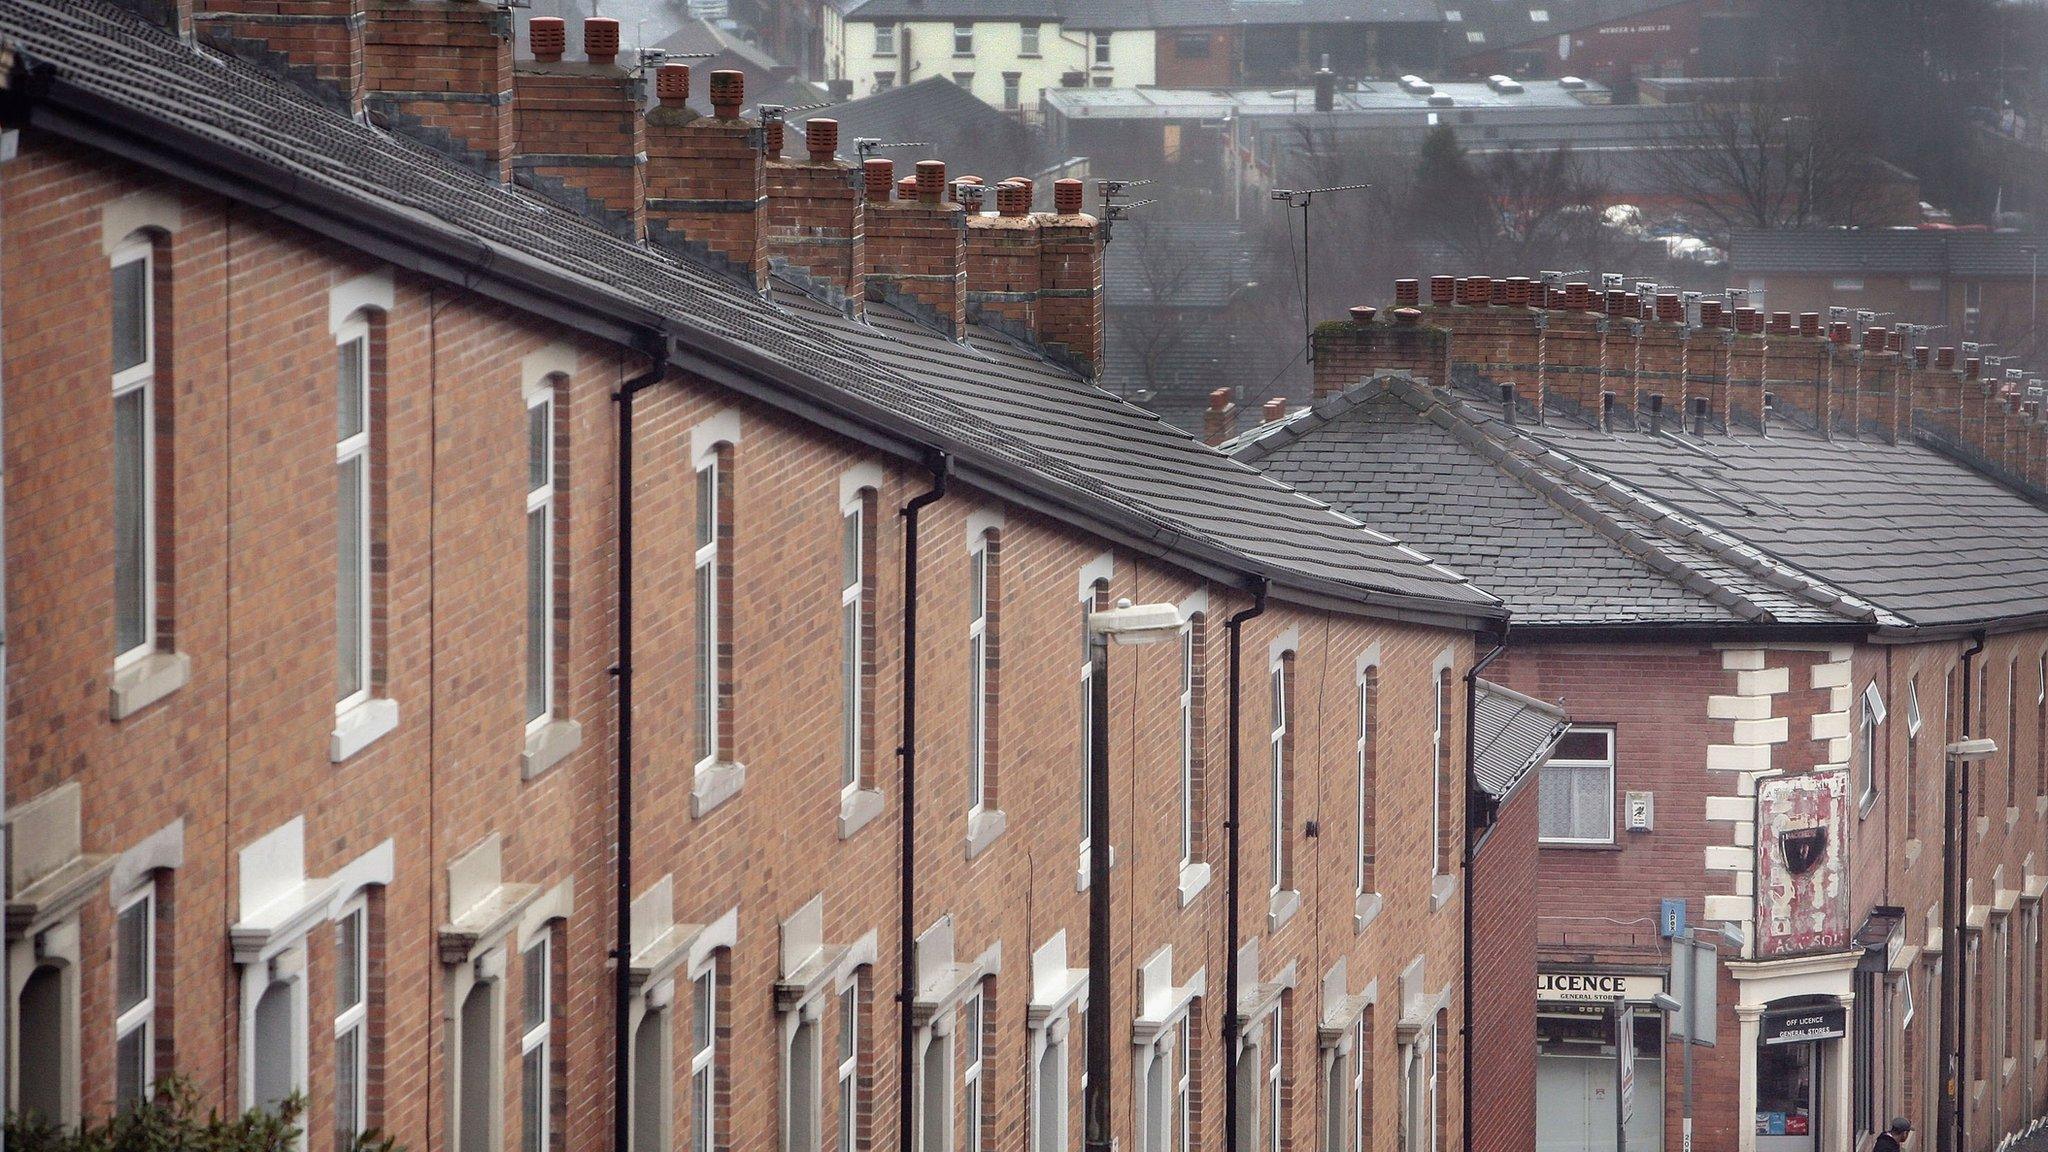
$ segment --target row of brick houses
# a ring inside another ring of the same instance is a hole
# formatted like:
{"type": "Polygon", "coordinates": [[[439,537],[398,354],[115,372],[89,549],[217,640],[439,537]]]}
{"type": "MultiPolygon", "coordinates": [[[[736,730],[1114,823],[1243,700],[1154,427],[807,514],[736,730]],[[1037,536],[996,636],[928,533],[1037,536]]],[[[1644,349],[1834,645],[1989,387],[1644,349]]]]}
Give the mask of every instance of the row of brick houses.
{"type": "MultiPolygon", "coordinates": [[[[1101,235],[1069,181],[1043,214],[1009,181],[969,209],[976,185],[926,161],[899,184],[888,160],[839,161],[829,121],[810,121],[804,158],[782,158],[782,124],[742,118],[743,77],[713,74],[708,113],[692,107],[688,69],[661,66],[648,112],[610,21],[587,20],[576,60],[559,23],[532,21],[536,60],[515,62],[507,11],[471,0],[20,0],[0,7],[7,159],[0,166],[0,342],[5,378],[7,1107],[62,1123],[102,1117],[174,1074],[223,1111],[306,1097],[307,1146],[344,1148],[373,1127],[413,1149],[663,1149],[1070,1149],[1081,1142],[1084,1019],[1109,1020],[1113,1135],[1127,1148],[1451,1149],[1466,1143],[1472,1051],[1514,1050],[1528,1011],[1489,989],[1533,980],[1534,807],[1515,797],[1563,728],[1557,708],[1477,678],[1506,610],[1461,577],[1089,387],[1101,345],[1101,235]],[[1120,601],[1170,606],[1178,642],[1112,649],[1098,709],[1089,620],[1120,601]],[[1089,979],[1092,831],[1110,850],[1107,979],[1089,979]],[[1090,828],[1088,737],[1103,736],[1115,771],[1107,828],[1090,828]],[[1474,907],[1475,858],[1500,874],[1474,907]]],[[[1518,1100],[1496,1125],[1525,1144],[1535,1105],[1526,1057],[1487,1079],[1518,1100]]]]}
{"type": "MultiPolygon", "coordinates": [[[[2040,902],[2048,883],[2048,604],[2039,581],[2048,548],[2048,431],[2036,401],[1982,377],[1979,360],[1904,342],[1899,332],[1704,301],[1507,279],[1439,277],[1397,284],[1395,310],[1362,309],[1317,331],[1315,403],[1269,419],[1236,441],[1237,456],[1407,540],[1503,595],[1515,617],[1512,644],[1488,674],[1528,693],[1561,700],[1575,722],[1540,780],[1538,1148],[1615,1147],[1622,1048],[1636,1055],[1627,1146],[1802,1152],[1864,1148],[1895,1114],[1916,1124],[1916,1147],[1946,1147],[1940,1086],[1954,1053],[1965,1148],[1987,1149],[2048,1111],[2048,1022],[2040,902]],[[1692,1138],[1686,1139],[1679,1027],[1660,994],[1704,1012],[1693,1057],[1692,1138]],[[1996,753],[1949,765],[1944,749],[1969,737],[1993,739],[1996,753]]],[[[1211,437],[1229,435],[1230,408],[1218,404],[1211,437]]]]}

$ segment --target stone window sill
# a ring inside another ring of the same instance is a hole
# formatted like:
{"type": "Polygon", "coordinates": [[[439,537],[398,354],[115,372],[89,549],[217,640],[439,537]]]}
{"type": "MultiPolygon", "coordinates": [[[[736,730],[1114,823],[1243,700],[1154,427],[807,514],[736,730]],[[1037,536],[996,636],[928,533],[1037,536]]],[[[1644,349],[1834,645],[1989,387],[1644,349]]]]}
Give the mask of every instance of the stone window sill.
{"type": "Polygon", "coordinates": [[[1383,900],[1381,894],[1374,892],[1358,893],[1355,898],[1354,925],[1354,933],[1362,933],[1378,918],[1383,906],[1383,900]]]}
{"type": "MultiPolygon", "coordinates": [[[[1090,851],[1085,842],[1078,854],[1075,888],[1076,892],[1087,892],[1092,884],[1090,851]]],[[[1113,843],[1109,850],[1109,861],[1111,870],[1115,868],[1118,859],[1113,843]]]]}
{"type": "Polygon", "coordinates": [[[1975,832],[1977,837],[1981,838],[1987,834],[1990,826],[1990,819],[1988,814],[1975,817],[1975,832]]]}
{"type": "Polygon", "coordinates": [[[1209,884],[1212,874],[1211,866],[1206,862],[1185,862],[1180,869],[1178,889],[1180,907],[1187,908],[1209,884]]]}
{"type": "Polygon", "coordinates": [[[399,721],[399,706],[395,700],[374,697],[365,700],[337,715],[330,743],[330,762],[339,764],[396,729],[399,721]]]}
{"type": "Polygon", "coordinates": [[[1457,889],[1458,880],[1455,874],[1446,874],[1433,877],[1431,884],[1431,911],[1435,912],[1442,909],[1451,899],[1457,889]]]}
{"type": "Polygon", "coordinates": [[[1277,932],[1300,910],[1300,891],[1293,889],[1286,889],[1269,893],[1269,932],[1277,932]]]}
{"type": "Polygon", "coordinates": [[[545,773],[577,749],[581,741],[581,728],[579,723],[555,718],[528,733],[522,759],[522,780],[532,780],[545,773]]]}
{"type": "Polygon", "coordinates": [[[2009,834],[2020,819],[2021,810],[2018,805],[2007,806],[2005,813],[2005,823],[2009,834]]]}
{"type": "Polygon", "coordinates": [[[703,818],[740,793],[746,777],[746,768],[743,764],[718,761],[707,761],[696,768],[690,803],[692,818],[703,818]]]}
{"type": "Polygon", "coordinates": [[[190,656],[175,652],[154,652],[114,669],[111,676],[110,717],[114,720],[125,719],[174,692],[188,682],[190,673],[190,656]]]}
{"type": "Polygon", "coordinates": [[[881,814],[884,808],[883,794],[879,790],[860,789],[842,794],[838,822],[838,836],[842,841],[850,838],[881,814]]]}
{"type": "Polygon", "coordinates": [[[2037,796],[2035,808],[2036,807],[2037,816],[2048,816],[2048,795],[2037,796]]]}
{"type": "Polygon", "coordinates": [[[1001,809],[984,809],[970,814],[964,845],[965,858],[971,861],[983,854],[1003,832],[1006,827],[1006,815],[1001,809]]]}
{"type": "Polygon", "coordinates": [[[1917,838],[1911,838],[1903,842],[1903,849],[1907,867],[1911,867],[1923,853],[1924,847],[1923,841],[1917,838]]]}

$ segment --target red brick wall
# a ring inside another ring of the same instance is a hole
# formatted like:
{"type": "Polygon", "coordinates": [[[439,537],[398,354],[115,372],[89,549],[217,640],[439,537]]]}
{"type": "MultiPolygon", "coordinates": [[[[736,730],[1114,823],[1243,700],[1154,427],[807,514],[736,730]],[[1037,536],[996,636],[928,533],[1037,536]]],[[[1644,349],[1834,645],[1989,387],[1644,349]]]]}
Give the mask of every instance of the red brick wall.
{"type": "Polygon", "coordinates": [[[1474,1052],[1486,1053],[1475,1084],[1484,1086],[1474,1111],[1473,1147],[1481,1152],[1530,1152],[1534,1148],[1536,1052],[1532,1034],[1535,1005],[1539,854],[1537,846],[1537,780],[1533,779],[1506,805],[1474,865],[1474,937],[1472,959],[1475,999],[1472,1025],[1474,1052]]]}

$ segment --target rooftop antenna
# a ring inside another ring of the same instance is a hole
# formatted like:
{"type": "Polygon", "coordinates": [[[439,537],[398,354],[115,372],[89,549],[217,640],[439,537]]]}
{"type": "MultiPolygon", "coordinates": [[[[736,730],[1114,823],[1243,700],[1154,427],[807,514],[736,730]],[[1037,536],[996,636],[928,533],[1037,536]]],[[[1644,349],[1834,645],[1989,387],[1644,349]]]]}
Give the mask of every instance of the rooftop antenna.
{"type": "Polygon", "coordinates": [[[885,142],[878,138],[870,137],[855,138],[854,144],[858,155],[864,161],[872,156],[874,152],[884,149],[917,148],[933,147],[932,142],[905,141],[899,142],[885,142]]]}
{"type": "Polygon", "coordinates": [[[708,52],[675,52],[659,48],[639,47],[636,50],[638,58],[633,70],[637,77],[665,63],[674,61],[711,58],[716,54],[708,52]]]}
{"type": "MultiPolygon", "coordinates": [[[[1106,295],[1108,279],[1107,269],[1108,247],[1116,223],[1129,218],[1130,211],[1156,203],[1156,199],[1125,201],[1131,189],[1149,186],[1152,180],[1102,179],[1096,182],[1097,193],[1102,205],[1104,280],[1106,295]]],[[[1120,381],[1118,391],[1119,399],[1131,400],[1126,387],[1120,381]]],[[[1140,401],[1151,399],[1149,391],[1141,389],[1140,401]]],[[[1107,359],[1107,340],[1101,354],[1105,368],[1107,359]]],[[[1098,379],[1103,373],[1098,369],[1098,379]]]]}
{"type": "Polygon", "coordinates": [[[1299,209],[1302,214],[1302,256],[1300,281],[1302,293],[1305,359],[1308,364],[1314,364],[1312,317],[1310,309],[1311,255],[1309,228],[1310,209],[1314,196],[1321,194],[1330,194],[1371,189],[1373,185],[1366,183],[1297,190],[1275,188],[1270,193],[1270,200],[1283,202],[1291,209],[1299,209]]]}

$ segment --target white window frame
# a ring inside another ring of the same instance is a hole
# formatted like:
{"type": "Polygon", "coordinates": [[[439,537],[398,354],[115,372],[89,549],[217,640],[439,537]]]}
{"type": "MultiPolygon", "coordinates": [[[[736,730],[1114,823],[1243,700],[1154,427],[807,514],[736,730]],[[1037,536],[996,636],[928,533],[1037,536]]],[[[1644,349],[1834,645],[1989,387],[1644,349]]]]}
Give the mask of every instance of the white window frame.
{"type": "Polygon", "coordinates": [[[1095,67],[1111,67],[1113,62],[1112,49],[1112,32],[1105,30],[1098,30],[1093,34],[1092,62],[1095,67]]]}
{"type": "Polygon", "coordinates": [[[1286,890],[1290,860],[1289,829],[1286,813],[1287,745],[1293,707],[1287,673],[1287,651],[1275,654],[1270,667],[1271,730],[1269,739],[1270,797],[1272,808],[1269,860],[1269,892],[1275,896],[1286,890]]]}
{"type": "Polygon", "coordinates": [[[864,730],[866,643],[866,631],[870,622],[865,587],[872,559],[868,547],[868,499],[874,489],[862,488],[841,507],[842,587],[840,602],[842,626],[842,763],[840,797],[848,801],[861,789],[865,772],[864,730]],[[851,531],[853,541],[852,558],[853,568],[849,579],[844,566],[846,532],[851,531]],[[848,631],[849,609],[851,626],[848,631]]]}
{"type": "Polygon", "coordinates": [[[1589,837],[1557,836],[1543,834],[1539,825],[1539,843],[1553,845],[1605,845],[1615,843],[1616,831],[1614,813],[1618,766],[1618,734],[1614,727],[1606,725],[1574,725],[1568,731],[1568,735],[1597,734],[1604,736],[1606,743],[1606,756],[1600,759],[1551,757],[1544,765],[1544,771],[1553,766],[1562,769],[1604,769],[1606,776],[1605,801],[1603,809],[1606,815],[1606,835],[1589,837]]]}
{"type": "Polygon", "coordinates": [[[1265,1135],[1268,1152],[1284,1152],[1286,1127],[1282,1122],[1286,1056],[1285,1005],[1284,1000],[1271,1013],[1266,1049],[1270,1056],[1265,1075],[1264,1095],[1268,1104],[1264,1110],[1268,1122],[1265,1126],[1265,1135]]]}
{"type": "Polygon", "coordinates": [[[1035,58],[1041,56],[1041,25],[1037,22],[1022,22],[1019,29],[1019,56],[1027,58],[1035,58]]]}
{"type": "Polygon", "coordinates": [[[1858,698],[1857,732],[1859,747],[1856,752],[1857,770],[1860,777],[1859,805],[1866,809],[1876,800],[1879,791],[1877,777],[1877,748],[1883,718],[1879,707],[1872,699],[1875,689],[1875,681],[1858,698]]]}
{"type": "Polygon", "coordinates": [[[697,495],[696,528],[698,541],[693,557],[697,618],[695,631],[698,723],[695,735],[698,744],[696,766],[700,772],[718,762],[722,735],[720,702],[722,673],[718,655],[723,604],[719,600],[719,572],[722,542],[719,521],[719,508],[724,484],[718,447],[714,446],[696,468],[697,495]]]}
{"type": "Polygon", "coordinates": [[[879,23],[874,26],[874,41],[873,54],[877,56],[894,56],[897,51],[897,30],[894,24],[879,23]]]}
{"type": "Polygon", "coordinates": [[[1192,1044],[1194,1036],[1191,1014],[1183,1014],[1174,1025],[1174,1050],[1177,1055],[1174,1074],[1173,1119],[1176,1135],[1170,1146],[1173,1152],[1191,1152],[1194,1144],[1192,1102],[1192,1044]]]}
{"type": "Polygon", "coordinates": [[[971,821],[985,810],[986,782],[986,752],[988,721],[988,635],[989,581],[988,532],[982,531],[974,537],[969,557],[970,617],[967,635],[970,666],[969,689],[968,758],[968,814],[971,821]]]}
{"type": "MultiPolygon", "coordinates": [[[[536,409],[541,410],[546,436],[542,457],[543,473],[540,484],[528,490],[525,509],[529,520],[538,512],[542,517],[540,618],[538,632],[540,639],[539,665],[541,678],[540,708],[538,714],[528,717],[526,729],[529,736],[545,727],[554,719],[555,705],[554,667],[555,663],[554,619],[557,593],[554,554],[557,527],[556,518],[555,488],[558,464],[555,436],[555,401],[552,386],[528,393],[526,407],[529,432],[536,409]]],[[[543,384],[551,385],[554,378],[550,376],[543,384]]],[[[528,657],[531,662],[534,654],[529,650],[528,657]]],[[[529,557],[529,572],[534,558],[529,557]]],[[[535,622],[528,620],[529,630],[535,622]]]]}
{"type": "Polygon", "coordinates": [[[1917,688],[1917,673],[1909,679],[1907,723],[1908,737],[1917,737],[1923,726],[1923,720],[1917,688]]]}
{"type": "Polygon", "coordinates": [[[1178,697],[1180,740],[1179,830],[1180,834],[1180,865],[1183,870],[1193,864],[1195,855],[1194,832],[1195,799],[1194,790],[1195,735],[1194,728],[1194,657],[1196,625],[1191,624],[1180,636],[1180,685],[1178,697]]]}
{"type": "MultiPolygon", "coordinates": [[[[155,883],[151,881],[140,886],[120,903],[115,912],[116,963],[114,967],[115,995],[113,1002],[117,1012],[114,1030],[117,1058],[120,1041],[140,1031],[143,1057],[142,1075],[140,1085],[144,1101],[150,1098],[155,1077],[155,1056],[156,1026],[154,1017],[157,998],[157,896],[155,883]],[[119,926],[122,918],[138,906],[144,909],[144,944],[142,981],[143,996],[137,1003],[124,1011],[119,1008],[120,974],[119,926]]],[[[118,1109],[124,1102],[116,1099],[115,1105],[118,1109]]]]}
{"type": "MultiPolygon", "coordinates": [[[[334,708],[338,717],[371,698],[371,479],[372,463],[370,450],[373,420],[369,334],[367,321],[359,314],[346,321],[336,330],[337,374],[339,349],[360,341],[360,392],[361,430],[355,434],[335,441],[337,479],[341,469],[352,462],[358,464],[356,521],[353,527],[357,542],[355,660],[356,690],[339,697],[334,708]]],[[[343,654],[337,652],[337,672],[343,654]]]]}
{"type": "Polygon", "coordinates": [[[1369,1130],[1369,1119],[1372,1102],[1367,1095],[1372,1068],[1370,1013],[1374,1010],[1369,1007],[1352,1026],[1355,1039],[1353,1051],[1351,1091],[1352,1101],[1351,1127],[1353,1135],[1353,1152],[1370,1152],[1372,1134],[1369,1130]]]}
{"type": "Polygon", "coordinates": [[[952,31],[952,55],[956,57],[971,57],[974,52],[974,21],[954,21],[952,31]]]}
{"type": "Polygon", "coordinates": [[[838,1023],[836,1084],[839,1121],[837,1142],[838,1152],[855,1152],[857,1145],[857,1127],[861,1111],[859,1068],[862,1035],[860,1025],[859,980],[855,979],[835,995],[835,1007],[838,1023]]]}
{"type": "Polygon", "coordinates": [[[158,630],[156,553],[158,492],[156,483],[155,412],[156,336],[154,246],[146,235],[139,235],[117,246],[109,261],[109,285],[115,270],[139,261],[142,265],[144,311],[142,325],[144,358],[137,364],[113,374],[111,380],[112,397],[117,401],[133,392],[141,394],[141,480],[139,498],[143,532],[138,581],[142,642],[116,654],[115,667],[123,667],[150,654],[155,648],[158,630]]]}
{"type": "Polygon", "coordinates": [[[1433,757],[1430,820],[1430,854],[1432,879],[1445,875],[1447,864],[1443,841],[1443,800],[1445,763],[1447,758],[1445,743],[1445,731],[1449,674],[1447,668],[1440,667],[1432,671],[1432,691],[1435,699],[1432,738],[1433,757]]]}
{"type": "Polygon", "coordinates": [[[718,968],[714,960],[692,976],[691,1042],[691,1152],[714,1152],[718,1145],[716,1108],[718,1044],[717,1033],[719,1011],[718,968]]]}
{"type": "Polygon", "coordinates": [[[521,1108],[522,1119],[521,1136],[523,1152],[547,1152],[551,1147],[550,1121],[552,1100],[552,1007],[553,975],[551,965],[553,945],[550,932],[543,931],[521,954],[523,984],[521,997],[522,1027],[520,1050],[522,1093],[533,1092],[531,1057],[539,1053],[539,1115],[542,1124],[537,1134],[526,1121],[524,1099],[521,1108]],[[538,1022],[529,1024],[523,1017],[526,1009],[526,990],[533,985],[537,969],[539,978],[540,1014],[538,1022]]]}
{"type": "Polygon", "coordinates": [[[978,986],[964,1000],[959,1010],[967,1059],[962,1062],[960,1080],[964,1109],[964,1148],[969,1152],[979,1152],[983,1147],[986,1101],[983,1095],[984,1070],[986,1063],[986,1000],[984,987],[978,986]]]}
{"type": "Polygon", "coordinates": [[[1355,687],[1357,733],[1355,741],[1355,895],[1363,897],[1375,889],[1368,883],[1372,869],[1368,857],[1376,857],[1376,845],[1370,833],[1376,830],[1377,786],[1377,665],[1365,664],[1358,669],[1355,687]]]}
{"type": "MultiPolygon", "coordinates": [[[[353,921],[357,986],[355,1003],[345,1006],[338,1003],[334,1020],[335,1060],[340,1061],[341,1039],[351,1033],[355,1034],[354,1070],[355,1098],[352,1109],[356,1122],[350,1135],[359,1135],[367,1129],[369,1023],[368,1019],[369,985],[368,902],[360,896],[348,902],[334,919],[337,936],[337,977],[340,957],[339,949],[341,926],[353,921]]],[[[341,1110],[337,1099],[337,1117],[341,1110]]]]}

